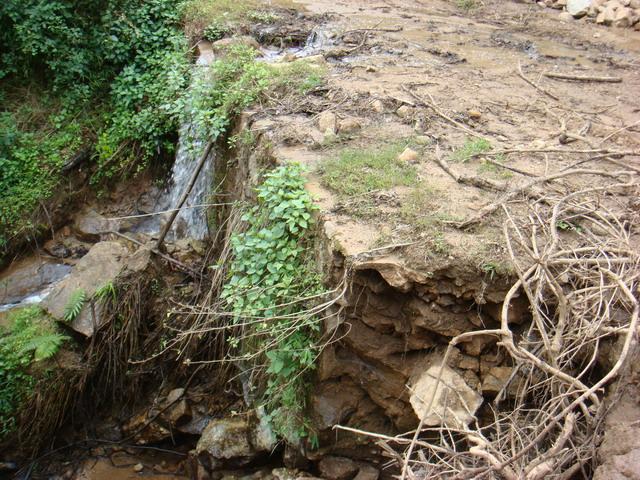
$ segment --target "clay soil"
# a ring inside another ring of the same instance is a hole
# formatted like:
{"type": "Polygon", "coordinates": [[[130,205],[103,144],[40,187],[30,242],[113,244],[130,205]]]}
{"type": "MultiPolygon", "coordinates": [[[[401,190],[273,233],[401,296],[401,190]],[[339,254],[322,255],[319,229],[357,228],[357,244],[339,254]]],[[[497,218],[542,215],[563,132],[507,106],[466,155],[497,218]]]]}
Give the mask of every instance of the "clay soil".
{"type": "MultiPolygon", "coordinates": [[[[280,133],[278,159],[300,161],[312,166],[310,187],[323,209],[323,218],[346,254],[356,254],[382,246],[413,242],[403,254],[417,263],[466,259],[478,265],[492,257],[497,265],[503,263],[500,211],[470,229],[454,228],[504,193],[458,183],[434,161],[438,155],[457,173],[498,183],[508,191],[527,181],[580,165],[588,169],[635,170],[640,166],[639,73],[640,32],[597,26],[584,20],[560,21],[557,11],[542,8],[534,3],[489,0],[474,2],[476,8],[462,9],[456,1],[356,1],[300,0],[300,6],[328,20],[318,28],[328,39],[322,50],[330,65],[326,108],[337,115],[338,120],[354,120],[360,127],[328,139],[317,128],[317,116],[290,114],[271,117],[267,125],[280,133]],[[326,188],[321,177],[324,162],[339,155],[344,148],[376,150],[399,140],[419,153],[413,162],[418,174],[418,206],[412,205],[416,192],[400,186],[362,198],[345,198],[326,188]],[[481,137],[490,143],[489,151],[522,150],[526,152],[456,160],[456,151],[481,137]],[[557,80],[543,76],[549,72],[620,78],[620,83],[557,80]],[[618,164],[603,160],[600,150],[628,153],[612,157],[618,164]],[[402,107],[409,107],[409,115],[395,113],[402,107]],[[491,160],[502,162],[507,168],[494,165],[491,160]]],[[[560,179],[549,187],[558,192],[610,181],[594,175],[576,175],[560,179]]],[[[626,191],[615,200],[626,208],[634,193],[626,191]]]]}

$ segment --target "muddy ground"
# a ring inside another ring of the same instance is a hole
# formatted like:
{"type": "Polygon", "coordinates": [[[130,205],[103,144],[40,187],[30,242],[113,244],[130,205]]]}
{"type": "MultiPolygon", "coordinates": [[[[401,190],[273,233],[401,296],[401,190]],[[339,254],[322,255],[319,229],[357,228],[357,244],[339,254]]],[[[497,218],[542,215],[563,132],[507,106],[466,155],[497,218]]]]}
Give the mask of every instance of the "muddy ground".
{"type": "MultiPolygon", "coordinates": [[[[563,177],[548,187],[555,196],[582,187],[607,185],[617,179],[619,170],[636,179],[640,168],[640,32],[593,25],[586,22],[562,22],[556,12],[532,3],[488,0],[475,2],[477,8],[463,9],[457,1],[301,0],[292,4],[306,14],[305,32],[315,26],[317,62],[328,67],[327,85],[304,105],[284,105],[264,111],[258,108],[249,113],[251,130],[267,136],[277,162],[296,161],[309,165],[309,189],[317,198],[322,233],[343,257],[365,259],[373,253],[393,252],[393,261],[404,265],[413,272],[453,272],[450,279],[468,297],[485,296],[497,307],[509,284],[492,285],[494,274],[507,277],[509,260],[501,230],[506,218],[500,209],[461,229],[464,224],[501,196],[527,182],[580,166],[600,172],[563,177]],[[323,164],[347,149],[375,151],[399,142],[408,147],[402,159],[418,171],[418,191],[401,186],[359,197],[344,197],[329,189],[323,179],[323,164]],[[488,153],[456,161],[456,152],[478,137],[489,141],[488,153]],[[563,80],[546,77],[545,72],[594,77],[613,77],[617,82],[563,80]]],[[[106,452],[93,452],[102,460],[88,462],[78,478],[73,458],[67,462],[66,477],[87,479],[152,477],[159,478],[180,470],[172,461],[157,469],[158,460],[139,457],[132,451],[120,465],[106,452]]],[[[602,196],[611,212],[623,212],[632,225],[638,221],[637,184],[602,196]]],[[[610,417],[626,432],[634,426],[636,409],[624,403],[625,413],[610,417]]],[[[512,197],[511,213],[527,215],[532,207],[526,194],[512,197]]],[[[608,456],[635,456],[637,447],[631,440],[608,456]]],[[[372,418],[388,418],[387,404],[371,406],[372,418]]],[[[269,46],[272,55],[286,58],[287,51],[273,52],[273,44],[269,46]]],[[[379,388],[386,396],[385,385],[371,385],[366,392],[379,388]]],[[[386,346],[391,345],[392,334],[380,337],[386,346]]],[[[630,232],[630,243],[637,245],[637,232],[630,232]]],[[[301,39],[299,25],[290,25],[301,39]]],[[[406,407],[410,421],[416,422],[413,413],[406,407]]],[[[478,358],[469,370],[480,368],[478,358]]],[[[633,386],[627,398],[637,396],[633,386]]]]}

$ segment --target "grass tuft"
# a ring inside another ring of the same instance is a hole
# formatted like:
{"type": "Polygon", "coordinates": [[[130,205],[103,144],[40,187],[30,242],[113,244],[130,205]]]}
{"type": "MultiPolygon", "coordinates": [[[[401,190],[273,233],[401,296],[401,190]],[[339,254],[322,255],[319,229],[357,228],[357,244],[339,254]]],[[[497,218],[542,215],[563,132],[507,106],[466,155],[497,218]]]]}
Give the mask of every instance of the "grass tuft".
{"type": "Polygon", "coordinates": [[[321,167],[322,179],[324,185],[342,195],[349,196],[365,194],[377,190],[385,190],[397,186],[416,186],[418,182],[417,172],[414,167],[399,161],[397,157],[405,146],[400,143],[380,148],[366,150],[348,149],[341,151],[338,156],[325,162],[321,167]]]}
{"type": "Polygon", "coordinates": [[[455,162],[461,162],[466,163],[474,156],[491,150],[492,146],[488,140],[484,139],[473,139],[467,138],[463,146],[454,150],[451,156],[451,160],[455,162]]]}

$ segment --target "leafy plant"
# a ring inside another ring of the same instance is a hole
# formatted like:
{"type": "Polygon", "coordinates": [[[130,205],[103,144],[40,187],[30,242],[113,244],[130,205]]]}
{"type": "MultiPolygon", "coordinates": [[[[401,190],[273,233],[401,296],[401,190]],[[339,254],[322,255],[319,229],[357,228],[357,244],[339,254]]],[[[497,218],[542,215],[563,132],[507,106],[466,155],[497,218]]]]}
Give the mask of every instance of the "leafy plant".
{"type": "Polygon", "coordinates": [[[57,332],[53,323],[49,321],[42,310],[37,307],[27,307],[10,313],[8,319],[9,326],[7,330],[0,329],[0,383],[2,387],[0,391],[0,438],[11,432],[15,427],[15,413],[31,394],[37,380],[30,372],[30,365],[34,362],[38,362],[53,357],[67,337],[57,332]]]}
{"type": "Polygon", "coordinates": [[[491,144],[488,140],[480,138],[473,139],[467,138],[463,146],[457,149],[452,153],[451,158],[453,161],[466,163],[472,158],[477,155],[488,151],[492,148],[491,144]]]}
{"type": "Polygon", "coordinates": [[[94,297],[98,300],[103,303],[112,302],[117,299],[117,290],[115,285],[113,281],[108,281],[97,289],[94,294],[94,297]]]}
{"type": "Polygon", "coordinates": [[[477,0],[456,0],[456,5],[457,3],[458,8],[462,9],[466,11],[470,11],[478,6],[478,4],[477,0]]]}
{"type": "Polygon", "coordinates": [[[222,297],[227,300],[237,322],[261,320],[252,322],[254,333],[244,338],[231,338],[230,343],[243,349],[243,353],[263,352],[267,365],[267,382],[264,395],[274,430],[289,441],[296,442],[308,436],[308,423],[304,414],[307,396],[308,374],[314,367],[314,362],[319,352],[317,341],[319,330],[318,319],[306,312],[304,298],[322,292],[320,279],[313,270],[309,256],[309,231],[313,224],[312,212],[316,209],[305,187],[300,165],[287,164],[267,173],[257,192],[258,203],[243,216],[248,228],[245,232],[234,236],[232,240],[234,259],[231,266],[230,277],[223,288],[222,297]]]}
{"type": "Polygon", "coordinates": [[[72,322],[80,313],[86,301],[86,292],[82,289],[76,289],[70,296],[65,307],[63,316],[65,321],[72,322]]]}

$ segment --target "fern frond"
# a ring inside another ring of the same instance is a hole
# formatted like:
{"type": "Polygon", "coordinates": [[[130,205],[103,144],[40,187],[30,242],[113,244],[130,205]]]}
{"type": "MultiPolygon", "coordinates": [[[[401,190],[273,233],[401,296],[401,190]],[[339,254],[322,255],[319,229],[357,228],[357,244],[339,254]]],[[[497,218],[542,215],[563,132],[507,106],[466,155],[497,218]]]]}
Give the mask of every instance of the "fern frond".
{"type": "Polygon", "coordinates": [[[32,351],[34,352],[34,359],[38,361],[53,357],[57,352],[64,341],[69,339],[69,337],[56,333],[48,333],[31,338],[21,349],[21,353],[24,353],[32,351]]]}
{"type": "Polygon", "coordinates": [[[86,301],[86,292],[82,289],[78,289],[72,293],[65,307],[64,312],[64,321],[70,322],[74,320],[80,313],[86,301]]]}
{"type": "Polygon", "coordinates": [[[104,284],[97,289],[93,297],[102,302],[105,302],[109,300],[115,301],[117,296],[117,291],[113,281],[109,281],[104,284]]]}

